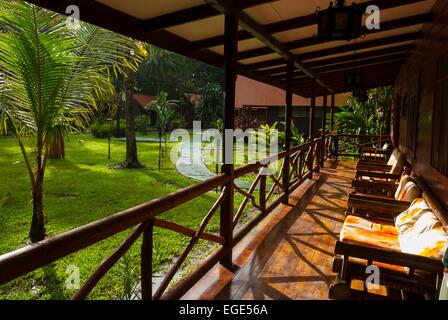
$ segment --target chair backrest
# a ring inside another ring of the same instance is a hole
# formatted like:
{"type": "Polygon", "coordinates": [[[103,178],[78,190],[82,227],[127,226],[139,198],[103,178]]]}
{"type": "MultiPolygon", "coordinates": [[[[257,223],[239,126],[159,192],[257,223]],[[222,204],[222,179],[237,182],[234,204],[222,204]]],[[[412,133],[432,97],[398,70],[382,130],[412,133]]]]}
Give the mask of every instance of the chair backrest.
{"type": "Polygon", "coordinates": [[[392,152],[388,160],[387,165],[392,166],[396,163],[399,153],[401,153],[399,149],[395,147],[392,152]]]}
{"type": "Polygon", "coordinates": [[[422,191],[422,198],[426,201],[442,224],[447,232],[448,232],[448,212],[427,186],[422,180],[421,178],[417,176],[413,176],[413,178],[421,189],[422,191]]]}
{"type": "Polygon", "coordinates": [[[390,171],[391,174],[401,174],[403,170],[405,159],[404,160],[404,155],[402,152],[398,151],[399,152],[394,155],[396,156],[393,155],[390,157],[395,156],[391,159],[393,160],[388,162],[391,162],[391,164],[387,163],[392,166],[391,170],[390,171]]]}
{"type": "Polygon", "coordinates": [[[421,190],[419,187],[408,174],[403,174],[401,178],[395,194],[395,198],[396,200],[412,202],[415,199],[421,196],[421,190]]]}

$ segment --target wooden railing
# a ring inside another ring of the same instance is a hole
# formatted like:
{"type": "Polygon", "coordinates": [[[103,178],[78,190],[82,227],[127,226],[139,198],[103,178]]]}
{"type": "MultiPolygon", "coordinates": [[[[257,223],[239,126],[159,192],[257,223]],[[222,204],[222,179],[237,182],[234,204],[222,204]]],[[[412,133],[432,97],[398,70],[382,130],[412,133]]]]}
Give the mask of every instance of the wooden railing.
{"type": "Polygon", "coordinates": [[[312,177],[312,173],[319,170],[319,167],[329,155],[330,134],[293,148],[289,154],[285,151],[259,162],[250,164],[235,170],[234,175],[235,180],[252,173],[256,173],[255,178],[247,191],[239,187],[224,173],[121,212],[0,256],[0,284],[3,284],[64,257],[102,241],[130,228],[133,228],[129,235],[109,257],[104,260],[88,278],[74,295],[73,299],[85,299],[103,276],[109,271],[141,236],[141,298],[145,300],[156,299],[177,299],[183,296],[201,277],[226,256],[233,247],[260,221],[265,217],[296,188],[305,180],[312,177]],[[190,241],[167,272],[156,292],[152,292],[154,228],[163,228],[190,237],[190,241]],[[163,213],[220,187],[222,191],[196,230],[162,219],[163,213]],[[233,216],[232,224],[233,230],[229,239],[206,231],[207,226],[220,207],[226,196],[229,186],[242,195],[243,199],[233,216]],[[191,252],[200,239],[209,241],[218,245],[217,249],[197,266],[195,270],[170,288],[170,284],[191,252]],[[266,175],[268,166],[274,161],[281,161],[283,166],[290,165],[288,190],[283,186],[284,177],[282,168],[266,175]],[[257,214],[237,230],[236,226],[240,220],[243,212],[249,203],[258,210],[257,214]],[[289,162],[284,161],[289,158],[289,162]]]}
{"type": "Polygon", "coordinates": [[[391,139],[389,135],[385,135],[361,134],[338,134],[333,137],[333,146],[330,146],[331,150],[330,155],[335,158],[340,157],[357,157],[360,155],[360,151],[363,146],[373,146],[382,147],[384,143],[391,143],[391,139]]]}

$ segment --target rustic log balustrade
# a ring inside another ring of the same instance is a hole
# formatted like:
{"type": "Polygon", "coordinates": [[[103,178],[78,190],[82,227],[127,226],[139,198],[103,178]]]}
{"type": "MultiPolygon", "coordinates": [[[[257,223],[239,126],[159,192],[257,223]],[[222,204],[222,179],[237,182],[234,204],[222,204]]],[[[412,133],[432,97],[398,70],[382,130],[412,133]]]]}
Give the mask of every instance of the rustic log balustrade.
{"type": "MultiPolygon", "coordinates": [[[[131,247],[139,237],[143,237],[141,252],[141,298],[146,300],[153,299],[179,299],[207,272],[217,263],[256,225],[270,212],[283,201],[286,195],[283,184],[283,166],[278,170],[266,173],[270,164],[276,161],[284,166],[285,150],[261,161],[243,166],[234,170],[234,180],[256,172],[258,173],[247,191],[232,183],[233,189],[245,197],[231,220],[232,238],[231,247],[226,247],[227,239],[221,234],[213,234],[205,231],[208,224],[223,202],[228,191],[230,178],[225,174],[218,175],[199,183],[184,188],[159,198],[64,233],[0,256],[0,285],[115,235],[130,228],[134,228],[129,235],[111,255],[102,262],[74,295],[73,299],[85,299],[100,280],[119,260],[131,247]],[[163,228],[190,237],[190,241],[180,256],[169,271],[156,292],[152,294],[152,269],[154,228],[163,228]],[[161,218],[161,214],[220,187],[223,187],[213,206],[204,217],[197,231],[161,218]],[[218,249],[208,257],[192,272],[167,291],[172,280],[183,264],[199,239],[209,241],[219,245],[218,249]],[[259,212],[250,220],[246,222],[236,231],[236,227],[249,203],[259,212]],[[258,199],[254,194],[258,190],[258,199]]],[[[290,158],[288,162],[290,169],[289,179],[290,190],[294,190],[307,179],[312,178],[312,173],[319,169],[319,152],[325,149],[325,159],[329,156],[329,139],[332,137],[328,134],[290,149],[290,158]]],[[[365,135],[349,136],[353,138],[365,138],[365,135]]],[[[368,138],[375,138],[369,134],[368,138]]]]}
{"type": "Polygon", "coordinates": [[[385,143],[390,143],[391,139],[390,136],[384,135],[380,137],[379,135],[367,134],[337,134],[338,146],[337,150],[333,150],[333,156],[337,158],[338,157],[360,157],[362,149],[367,146],[377,145],[381,145],[385,143]]]}

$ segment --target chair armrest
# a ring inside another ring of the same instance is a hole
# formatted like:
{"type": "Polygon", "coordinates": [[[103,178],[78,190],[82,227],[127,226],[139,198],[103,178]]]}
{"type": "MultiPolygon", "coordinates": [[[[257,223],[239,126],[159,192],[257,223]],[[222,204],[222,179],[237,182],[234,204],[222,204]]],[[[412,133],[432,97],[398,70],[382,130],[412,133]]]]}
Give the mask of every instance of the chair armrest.
{"type": "Polygon", "coordinates": [[[374,153],[380,155],[390,155],[391,152],[387,150],[380,149],[373,147],[362,147],[361,152],[362,153],[374,153]]]}
{"type": "Polygon", "coordinates": [[[381,181],[357,180],[356,179],[352,181],[352,186],[355,192],[357,193],[381,195],[385,197],[393,198],[394,195],[399,185],[395,182],[387,181],[381,181]]]}
{"type": "Polygon", "coordinates": [[[413,269],[436,273],[442,273],[444,268],[442,261],[437,259],[416,255],[395,251],[390,249],[374,247],[346,242],[341,241],[337,241],[335,247],[335,254],[338,254],[356,258],[396,265],[407,267],[413,269]]]}
{"type": "Polygon", "coordinates": [[[356,179],[361,179],[362,177],[375,178],[382,179],[386,179],[386,181],[391,181],[389,180],[395,181],[399,180],[401,178],[401,174],[395,174],[387,173],[372,171],[358,170],[356,173],[356,179]]]}
{"type": "Polygon", "coordinates": [[[392,168],[393,167],[386,164],[372,163],[357,163],[356,170],[361,171],[374,171],[383,172],[387,173],[391,171],[392,168]]]}
{"type": "Polygon", "coordinates": [[[379,158],[375,159],[368,159],[362,158],[357,161],[357,164],[366,164],[379,165],[387,165],[387,161],[388,160],[379,158]]]}
{"type": "Polygon", "coordinates": [[[351,199],[355,199],[369,201],[382,203],[389,204],[396,206],[401,206],[406,208],[410,206],[411,202],[407,201],[397,200],[396,199],[378,195],[361,194],[353,193],[348,194],[350,200],[351,199]]]}
{"type": "Polygon", "coordinates": [[[359,214],[365,216],[367,215],[370,218],[375,218],[384,219],[390,221],[394,221],[395,217],[402,213],[403,211],[407,210],[410,205],[410,202],[400,201],[383,197],[373,196],[367,195],[349,194],[347,208],[347,214],[359,214]]]}

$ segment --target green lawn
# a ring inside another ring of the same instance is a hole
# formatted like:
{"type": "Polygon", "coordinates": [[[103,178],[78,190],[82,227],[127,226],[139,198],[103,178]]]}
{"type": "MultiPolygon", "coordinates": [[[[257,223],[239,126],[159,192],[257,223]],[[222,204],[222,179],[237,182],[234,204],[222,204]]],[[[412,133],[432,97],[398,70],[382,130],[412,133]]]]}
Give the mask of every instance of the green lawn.
{"type": "MultiPolygon", "coordinates": [[[[69,230],[189,185],[195,182],[178,174],[169,158],[165,159],[162,170],[157,170],[158,149],[156,143],[138,143],[139,159],[148,167],[143,169],[133,170],[123,170],[109,169],[108,164],[117,164],[124,159],[125,143],[121,141],[112,141],[111,153],[112,159],[107,161],[107,140],[95,139],[87,135],[73,135],[66,138],[66,160],[50,160],[47,166],[44,189],[44,200],[45,212],[48,217],[47,232],[49,236],[69,230]]],[[[0,137],[0,254],[16,249],[26,244],[31,218],[32,207],[29,181],[21,153],[14,137],[0,137]]],[[[66,269],[68,265],[76,265],[80,270],[81,282],[86,279],[96,266],[114,250],[129,232],[124,232],[14,281],[0,287],[0,299],[65,299],[70,297],[74,291],[65,289],[66,269]]],[[[211,192],[180,207],[163,214],[162,218],[196,228],[217,197],[217,193],[211,192]]],[[[155,232],[154,266],[157,270],[165,267],[184,248],[188,238],[156,227],[155,232]]],[[[118,299],[123,293],[123,267],[119,264],[111,270],[90,295],[91,299],[118,299]]],[[[136,242],[128,254],[136,274],[139,274],[139,264],[140,242],[136,242]]],[[[219,212],[209,225],[209,231],[217,232],[219,224],[219,212]]],[[[205,254],[213,249],[206,243],[200,242],[198,252],[205,254]]]]}

